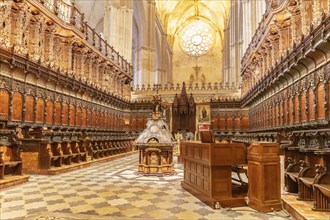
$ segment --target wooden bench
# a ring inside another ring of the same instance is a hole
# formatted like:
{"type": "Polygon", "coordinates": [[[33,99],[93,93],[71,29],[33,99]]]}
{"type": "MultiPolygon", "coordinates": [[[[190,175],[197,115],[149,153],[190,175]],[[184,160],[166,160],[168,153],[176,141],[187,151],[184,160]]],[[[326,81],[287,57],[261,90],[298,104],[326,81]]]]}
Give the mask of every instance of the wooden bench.
{"type": "Polygon", "coordinates": [[[330,178],[329,174],[330,166],[330,150],[329,141],[330,129],[320,129],[316,130],[293,131],[290,139],[290,143],[281,146],[282,150],[284,151],[285,159],[287,165],[285,173],[285,184],[287,192],[298,193],[297,200],[307,200],[314,201],[314,205],[313,210],[330,211],[330,178]]]}

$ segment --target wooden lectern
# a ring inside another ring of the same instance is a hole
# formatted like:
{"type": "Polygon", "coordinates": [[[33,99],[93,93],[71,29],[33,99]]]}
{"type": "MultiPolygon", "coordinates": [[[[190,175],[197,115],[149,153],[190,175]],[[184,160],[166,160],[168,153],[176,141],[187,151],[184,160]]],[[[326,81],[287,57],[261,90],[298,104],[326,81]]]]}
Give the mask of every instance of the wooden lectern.
{"type": "Polygon", "coordinates": [[[184,179],[181,183],[182,187],[213,208],[246,206],[244,195],[240,194],[233,194],[232,189],[232,165],[248,164],[248,205],[253,208],[259,211],[264,212],[281,209],[280,178],[279,144],[275,143],[259,143],[261,142],[252,143],[247,149],[245,143],[210,143],[188,142],[181,142],[181,155],[184,161],[184,179]]]}
{"type": "Polygon", "coordinates": [[[189,142],[181,142],[181,155],[184,160],[184,179],[181,183],[182,187],[204,202],[212,208],[220,208],[219,204],[223,207],[232,207],[245,206],[246,204],[243,196],[237,197],[233,197],[232,190],[232,177],[231,175],[232,165],[237,164],[247,164],[246,155],[247,155],[245,143],[211,143],[189,142]]]}
{"type": "Polygon", "coordinates": [[[264,212],[268,212],[274,210],[281,210],[282,206],[281,204],[280,181],[280,160],[279,156],[280,152],[280,148],[278,143],[269,143],[255,142],[250,145],[248,149],[248,175],[249,179],[248,190],[248,205],[253,208],[259,211],[264,212]]]}

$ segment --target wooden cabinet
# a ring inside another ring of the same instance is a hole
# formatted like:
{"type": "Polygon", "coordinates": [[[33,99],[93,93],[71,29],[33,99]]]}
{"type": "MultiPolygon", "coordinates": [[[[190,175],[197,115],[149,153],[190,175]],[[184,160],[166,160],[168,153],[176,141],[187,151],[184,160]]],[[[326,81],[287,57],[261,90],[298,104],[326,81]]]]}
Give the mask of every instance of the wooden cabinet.
{"type": "Polygon", "coordinates": [[[182,187],[213,208],[220,208],[219,204],[223,207],[232,207],[245,206],[246,204],[243,196],[234,197],[232,193],[232,182],[231,173],[232,165],[237,164],[246,164],[246,146],[241,143],[210,143],[188,142],[181,142],[181,155],[184,160],[184,179],[181,183],[182,187]]]}

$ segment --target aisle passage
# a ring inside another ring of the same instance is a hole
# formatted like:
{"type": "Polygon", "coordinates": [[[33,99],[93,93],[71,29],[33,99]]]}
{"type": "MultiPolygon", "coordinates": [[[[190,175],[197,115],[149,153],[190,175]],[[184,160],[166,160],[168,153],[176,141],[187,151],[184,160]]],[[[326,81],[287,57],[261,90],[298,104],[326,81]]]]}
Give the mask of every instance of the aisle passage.
{"type": "Polygon", "coordinates": [[[181,166],[176,165],[176,175],[168,177],[147,177],[136,175],[138,155],[134,154],[125,158],[121,158],[108,162],[94,164],[90,167],[55,176],[44,176],[36,175],[31,177],[29,182],[9,189],[1,190],[0,197],[1,208],[0,217],[1,220],[18,218],[33,219],[284,219],[272,214],[268,215],[256,212],[248,207],[237,208],[232,210],[213,210],[186,191],[182,189],[180,185],[183,175],[181,166]]]}

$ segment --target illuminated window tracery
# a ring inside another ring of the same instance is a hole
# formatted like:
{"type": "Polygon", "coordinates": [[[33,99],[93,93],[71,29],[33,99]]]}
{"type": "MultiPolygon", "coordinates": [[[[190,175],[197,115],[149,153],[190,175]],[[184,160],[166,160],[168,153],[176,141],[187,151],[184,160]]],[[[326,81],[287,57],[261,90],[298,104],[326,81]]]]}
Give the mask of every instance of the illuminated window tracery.
{"type": "Polygon", "coordinates": [[[204,22],[198,21],[196,21],[187,26],[182,32],[180,42],[182,50],[189,55],[194,56],[201,56],[207,53],[213,46],[214,38],[212,30],[210,26],[204,22]]]}

